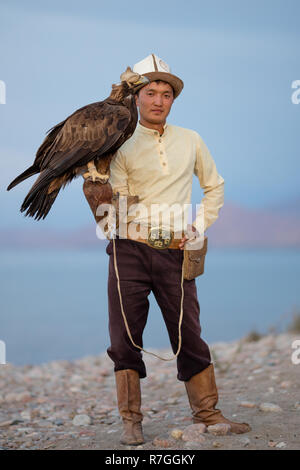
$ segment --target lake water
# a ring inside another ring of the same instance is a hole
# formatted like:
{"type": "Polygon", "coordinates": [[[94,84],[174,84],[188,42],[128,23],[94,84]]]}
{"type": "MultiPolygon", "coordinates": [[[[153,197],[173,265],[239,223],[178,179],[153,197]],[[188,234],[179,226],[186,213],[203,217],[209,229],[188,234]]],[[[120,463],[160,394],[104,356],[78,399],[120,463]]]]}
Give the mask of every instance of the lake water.
{"type": "MultiPolygon", "coordinates": [[[[107,302],[107,284],[108,256],[103,248],[92,251],[7,251],[1,253],[0,280],[1,292],[0,339],[6,342],[6,361],[17,365],[36,364],[59,359],[72,360],[83,356],[105,352],[109,344],[107,302]]],[[[300,310],[300,251],[290,250],[224,250],[216,249],[209,252],[206,259],[205,274],[196,280],[200,307],[200,319],[203,337],[208,343],[233,340],[245,335],[252,329],[262,333],[268,332],[269,327],[284,328],[296,309],[300,310]]],[[[151,292],[149,317],[144,336],[144,348],[169,347],[168,335],[155,299],[151,292]]]]}

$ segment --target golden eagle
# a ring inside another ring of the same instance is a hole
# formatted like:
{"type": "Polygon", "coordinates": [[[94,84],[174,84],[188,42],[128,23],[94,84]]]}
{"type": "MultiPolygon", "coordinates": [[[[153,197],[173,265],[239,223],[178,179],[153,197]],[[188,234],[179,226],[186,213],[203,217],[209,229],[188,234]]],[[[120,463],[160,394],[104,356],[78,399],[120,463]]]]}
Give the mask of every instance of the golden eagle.
{"type": "MultiPolygon", "coordinates": [[[[78,176],[82,174],[87,181],[99,182],[106,187],[106,195],[111,195],[111,187],[107,182],[109,178],[109,168],[112,157],[117,150],[133,133],[136,127],[138,116],[134,95],[136,91],[149,82],[148,78],[133,72],[129,66],[120,78],[122,82],[117,85],[113,84],[110,96],[103,101],[90,104],[80,108],[63,121],[53,127],[47,132],[47,136],[37,151],[34,163],[26,170],[11,182],[7,188],[9,190],[30,176],[39,173],[38,177],[23,202],[20,211],[38,220],[46,217],[61,188],[78,176]]],[[[103,190],[103,200],[108,199],[103,190]]]]}

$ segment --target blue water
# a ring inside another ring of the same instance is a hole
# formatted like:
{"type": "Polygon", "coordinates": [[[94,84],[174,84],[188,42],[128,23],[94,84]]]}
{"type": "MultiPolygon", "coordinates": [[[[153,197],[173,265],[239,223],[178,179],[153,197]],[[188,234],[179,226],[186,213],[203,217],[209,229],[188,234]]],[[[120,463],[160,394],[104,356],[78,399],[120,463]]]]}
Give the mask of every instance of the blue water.
{"type": "MultiPolygon", "coordinates": [[[[37,364],[58,359],[72,360],[84,356],[104,352],[109,345],[107,302],[107,280],[108,256],[102,248],[94,251],[17,251],[1,252],[0,281],[1,296],[0,301],[0,339],[6,342],[6,361],[15,364],[37,364]]],[[[209,251],[206,259],[205,274],[197,279],[197,286],[203,339],[209,343],[237,339],[254,329],[262,333],[268,332],[269,327],[284,328],[296,309],[300,310],[300,251],[288,250],[216,250],[209,251]]],[[[169,339],[154,296],[150,294],[150,308],[148,321],[144,335],[144,347],[169,347],[169,339]]]]}

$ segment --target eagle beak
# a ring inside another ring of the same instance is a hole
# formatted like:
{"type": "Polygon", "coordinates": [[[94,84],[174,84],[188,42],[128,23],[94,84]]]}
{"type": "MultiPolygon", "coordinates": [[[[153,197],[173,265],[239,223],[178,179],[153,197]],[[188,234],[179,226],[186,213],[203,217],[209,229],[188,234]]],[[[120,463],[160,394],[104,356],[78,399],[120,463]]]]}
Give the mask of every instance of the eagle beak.
{"type": "Polygon", "coordinates": [[[134,86],[143,85],[145,85],[151,82],[150,81],[146,76],[141,75],[138,81],[134,83],[134,86]]]}
{"type": "Polygon", "coordinates": [[[143,87],[149,83],[150,83],[150,80],[146,77],[142,75],[140,75],[140,77],[138,81],[133,84],[134,93],[135,93],[141,89],[143,87]]]}

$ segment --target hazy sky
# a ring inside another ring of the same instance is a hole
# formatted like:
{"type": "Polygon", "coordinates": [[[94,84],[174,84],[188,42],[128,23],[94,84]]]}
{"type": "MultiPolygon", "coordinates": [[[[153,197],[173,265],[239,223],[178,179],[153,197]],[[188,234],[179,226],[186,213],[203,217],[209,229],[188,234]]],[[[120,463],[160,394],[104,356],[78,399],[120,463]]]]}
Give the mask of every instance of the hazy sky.
{"type": "MultiPolygon", "coordinates": [[[[91,214],[81,191],[82,179],[75,181],[59,195],[46,220],[38,222],[24,217],[18,210],[34,179],[27,180],[10,192],[5,191],[9,182],[31,164],[47,130],[83,105],[106,98],[112,83],[116,83],[127,65],[132,65],[153,52],[170,64],[172,72],[183,79],[185,88],[174,104],[167,122],[196,130],[202,137],[211,151],[219,171],[225,180],[226,200],[250,207],[264,207],[294,198],[299,196],[300,105],[292,104],[292,82],[300,79],[300,30],[299,26],[300,0],[220,0],[128,2],[118,1],[17,1],[8,0],[0,5],[0,79],[6,83],[6,104],[0,104],[0,202],[2,227],[28,227],[34,224],[46,227],[75,227],[92,222],[91,214]]],[[[200,202],[202,193],[195,178],[193,193],[193,203],[200,202]]]]}

